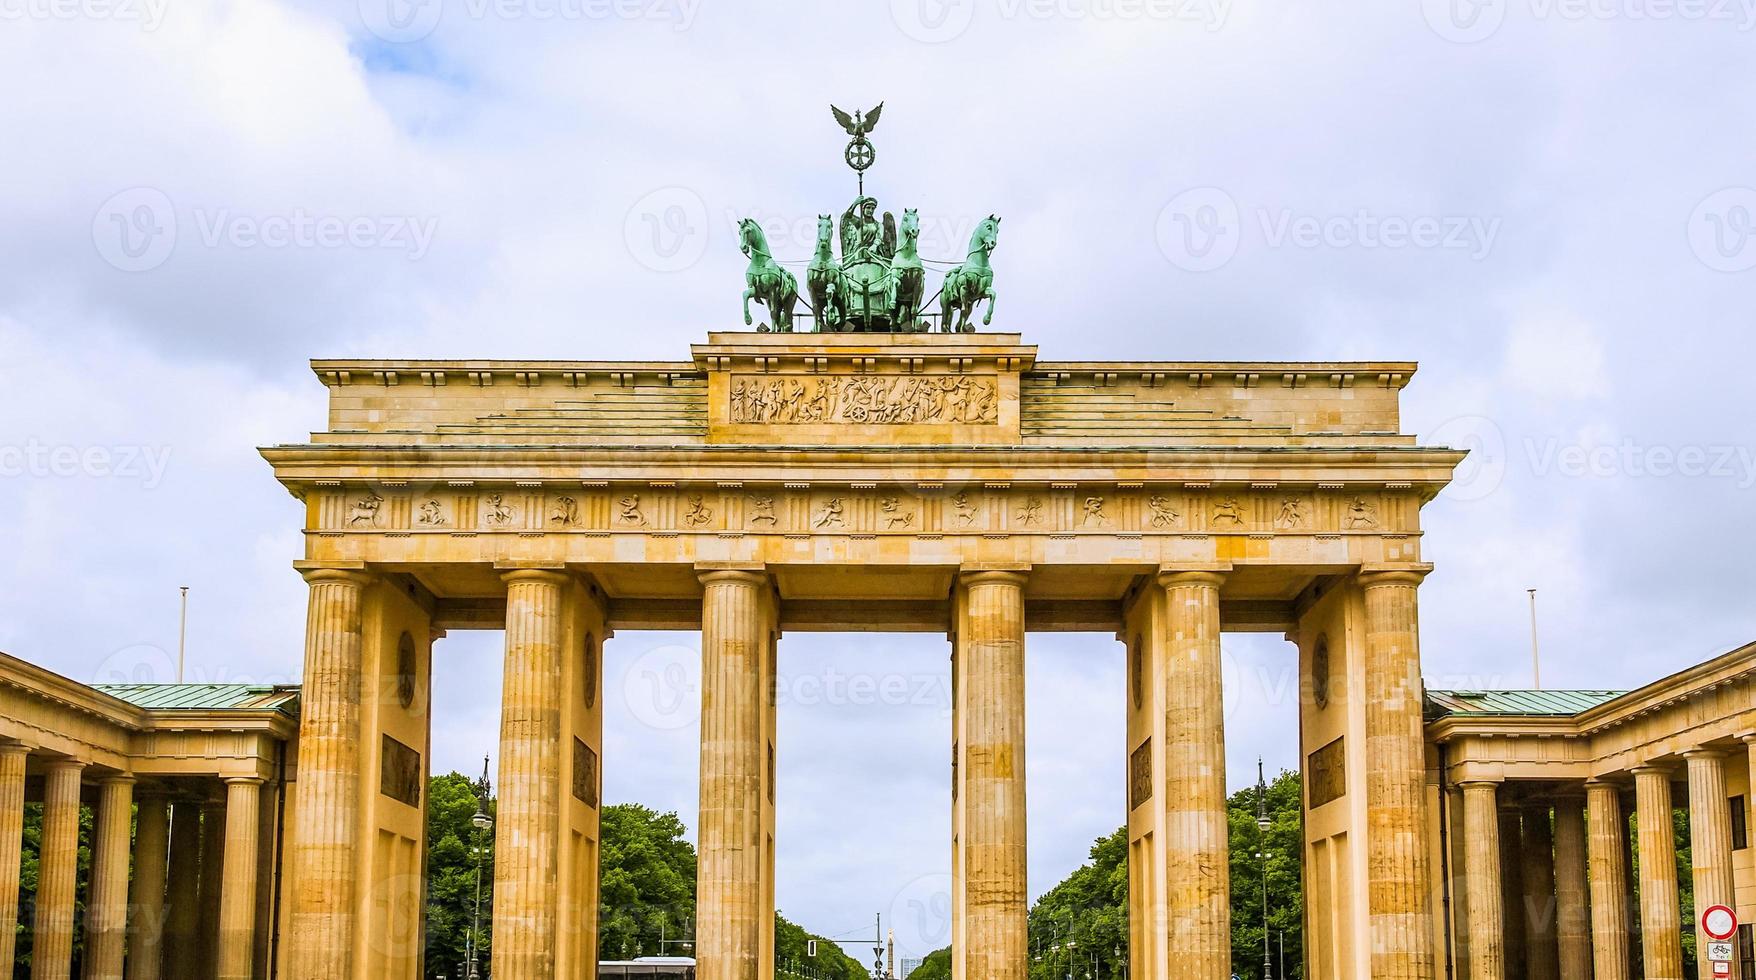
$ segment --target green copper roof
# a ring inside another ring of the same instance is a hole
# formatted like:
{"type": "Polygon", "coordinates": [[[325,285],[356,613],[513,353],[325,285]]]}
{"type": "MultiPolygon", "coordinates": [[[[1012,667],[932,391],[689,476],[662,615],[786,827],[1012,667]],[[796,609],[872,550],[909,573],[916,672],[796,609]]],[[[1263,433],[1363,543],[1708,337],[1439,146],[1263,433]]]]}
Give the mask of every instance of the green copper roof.
{"type": "Polygon", "coordinates": [[[153,684],[129,684],[93,685],[100,692],[149,710],[242,710],[287,709],[298,697],[298,687],[292,686],[251,685],[241,684],[196,684],[157,683],[153,684]]]}
{"type": "Polygon", "coordinates": [[[1628,692],[1607,690],[1507,690],[1495,691],[1473,690],[1429,690],[1427,694],[1434,718],[1449,715],[1501,715],[1568,716],[1578,714],[1617,698],[1628,692]]]}

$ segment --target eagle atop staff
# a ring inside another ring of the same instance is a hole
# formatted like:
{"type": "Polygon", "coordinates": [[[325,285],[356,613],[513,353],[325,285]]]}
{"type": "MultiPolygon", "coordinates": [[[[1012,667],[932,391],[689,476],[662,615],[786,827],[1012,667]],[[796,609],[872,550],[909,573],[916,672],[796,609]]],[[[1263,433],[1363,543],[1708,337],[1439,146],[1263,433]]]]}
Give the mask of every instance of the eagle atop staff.
{"type": "Polygon", "coordinates": [[[865,136],[874,130],[878,122],[883,106],[882,101],[868,114],[857,109],[852,115],[831,104],[831,110],[836,120],[850,136],[857,139],[865,136]]]}

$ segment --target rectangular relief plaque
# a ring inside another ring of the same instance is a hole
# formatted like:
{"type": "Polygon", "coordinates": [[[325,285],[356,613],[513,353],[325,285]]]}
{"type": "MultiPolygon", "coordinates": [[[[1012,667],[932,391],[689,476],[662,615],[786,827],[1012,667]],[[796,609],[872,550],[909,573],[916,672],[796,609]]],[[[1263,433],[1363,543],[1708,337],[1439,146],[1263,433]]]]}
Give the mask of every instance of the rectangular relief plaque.
{"type": "Polygon", "coordinates": [[[730,421],[735,424],[785,425],[790,424],[998,424],[998,380],[992,376],[910,375],[801,376],[737,375],[730,380],[730,421]]]}
{"type": "Polygon", "coordinates": [[[422,779],[421,755],[417,750],[403,744],[389,735],[383,734],[381,749],[381,794],[417,809],[421,803],[422,779]]]}
{"type": "Polygon", "coordinates": [[[1129,769],[1129,788],[1130,812],[1151,799],[1153,794],[1152,779],[1152,744],[1150,738],[1141,743],[1131,754],[1129,769]]]}
{"type": "Polygon", "coordinates": [[[1341,798],[1346,792],[1345,738],[1339,737],[1330,743],[1310,754],[1306,770],[1307,788],[1310,809],[1315,809],[1341,798]]]}
{"type": "Polygon", "coordinates": [[[591,747],[576,737],[573,746],[572,792],[575,797],[589,806],[596,808],[599,804],[598,787],[599,783],[598,762],[598,755],[591,747]]]}

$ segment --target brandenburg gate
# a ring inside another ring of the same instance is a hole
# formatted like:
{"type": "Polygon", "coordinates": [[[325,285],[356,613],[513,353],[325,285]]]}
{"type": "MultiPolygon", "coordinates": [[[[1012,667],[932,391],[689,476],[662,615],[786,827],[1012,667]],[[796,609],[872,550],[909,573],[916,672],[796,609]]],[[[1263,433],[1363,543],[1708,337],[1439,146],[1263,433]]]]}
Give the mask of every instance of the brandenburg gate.
{"type": "Polygon", "coordinates": [[[1115,706],[1127,716],[1126,764],[1132,978],[1222,980],[1231,972],[1221,631],[1284,632],[1302,680],[1296,710],[1305,765],[1307,930],[1341,949],[1317,975],[1432,979],[1443,945],[1436,805],[1423,736],[1416,597],[1423,575],[1420,515],[1463,457],[1401,433],[1397,399],[1416,369],[1409,363],[1039,362],[1036,348],[1011,333],[713,333],[674,362],[318,360],[313,367],[330,392],[327,431],[262,452],[307,511],[302,575],[310,586],[299,760],[287,810],[287,972],[297,980],[417,978],[432,645],[450,629],[505,630],[492,957],[495,980],[594,977],[602,769],[639,761],[603,757],[601,643],[616,630],[700,629],[702,645],[697,959],[702,980],[773,978],[774,862],[783,849],[810,843],[775,839],[776,646],[787,631],[922,631],[948,636],[955,709],[946,737],[954,795],[949,824],[955,969],[960,980],[1023,980],[1027,967],[1025,660],[1030,632],[1093,631],[1116,635],[1128,669],[1115,706]]]}

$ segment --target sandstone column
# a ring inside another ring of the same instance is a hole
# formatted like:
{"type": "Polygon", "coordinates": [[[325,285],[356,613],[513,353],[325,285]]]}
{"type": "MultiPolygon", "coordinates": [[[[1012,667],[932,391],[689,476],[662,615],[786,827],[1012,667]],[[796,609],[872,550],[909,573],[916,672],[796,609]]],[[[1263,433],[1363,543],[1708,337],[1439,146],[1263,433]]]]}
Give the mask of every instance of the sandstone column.
{"type": "Polygon", "coordinates": [[[557,938],[559,853],[561,690],[564,627],[562,601],[567,574],[555,570],[521,569],[503,573],[508,590],[495,852],[493,972],[498,980],[554,980],[557,938]]]}
{"type": "Polygon", "coordinates": [[[1554,859],[1558,964],[1559,976],[1568,980],[1592,980],[1592,942],[1588,900],[1585,817],[1583,797],[1568,793],[1557,797],[1554,806],[1554,859]]]}
{"type": "Polygon", "coordinates": [[[1594,780],[1586,783],[1589,830],[1589,879],[1595,980],[1630,980],[1630,951],[1628,893],[1628,866],[1626,858],[1626,818],[1622,811],[1619,786],[1594,780]]]}
{"type": "Polygon", "coordinates": [[[200,818],[201,805],[193,802],[179,801],[171,806],[171,834],[164,936],[163,974],[172,980],[197,976],[199,971],[200,889],[200,856],[202,841],[200,818]]]}
{"type": "Polygon", "coordinates": [[[1640,877],[1639,902],[1642,914],[1643,954],[1646,980],[1682,980],[1679,895],[1676,869],[1670,773],[1667,769],[1648,766],[1635,769],[1638,816],[1638,838],[1640,877]]]}
{"type": "Polygon", "coordinates": [[[262,780],[254,777],[227,778],[227,799],[224,815],[224,842],[218,932],[217,977],[221,980],[251,980],[253,963],[259,823],[258,808],[262,780]]]}
{"type": "Polygon", "coordinates": [[[967,570],[959,577],[956,636],[959,680],[956,693],[959,737],[955,825],[960,827],[961,871],[954,873],[954,916],[961,914],[962,923],[953,930],[964,939],[954,954],[954,975],[963,980],[1025,980],[1028,964],[1027,915],[1024,660],[1023,571],[967,570]]]}
{"type": "MultiPolygon", "coordinates": [[[[1696,913],[1718,903],[1735,908],[1729,799],[1726,788],[1725,752],[1701,749],[1684,753],[1687,759],[1694,897],[1696,913]]],[[[1696,923],[1699,976],[1704,980],[1713,980],[1712,964],[1705,954],[1709,939],[1696,923]]],[[[1736,944],[1734,940],[1731,976],[1740,976],[1736,944]]]]}
{"type": "Polygon", "coordinates": [[[1527,802],[1522,809],[1522,843],[1524,899],[1523,910],[1526,927],[1526,976],[1531,980],[1558,980],[1554,854],[1549,806],[1542,802],[1527,802]]]}
{"type": "Polygon", "coordinates": [[[59,759],[47,765],[38,886],[35,911],[31,977],[35,980],[66,980],[70,977],[75,909],[75,892],[79,829],[81,778],[85,763],[70,759],[59,759]]]}
{"type": "Polygon", "coordinates": [[[1230,891],[1219,592],[1225,576],[1211,571],[1160,571],[1159,582],[1166,591],[1165,677],[1160,682],[1165,697],[1164,778],[1162,804],[1165,808],[1166,903],[1171,917],[1167,961],[1175,976],[1201,980],[1225,980],[1231,976],[1230,891]]]}
{"type": "Polygon", "coordinates": [[[1463,782],[1466,859],[1465,870],[1469,959],[1465,976],[1470,980],[1505,980],[1505,959],[1497,783],[1490,781],[1463,782]]]}
{"type": "Polygon", "coordinates": [[[767,575],[755,570],[720,569],[702,572],[703,598],[699,849],[696,948],[699,980],[758,980],[763,930],[773,931],[772,914],[765,914],[766,835],[762,822],[762,791],[767,752],[762,740],[763,692],[761,681],[771,625],[766,614],[767,575]]]}
{"type": "Polygon", "coordinates": [[[95,823],[84,954],[86,977],[90,980],[121,980],[123,973],[131,857],[133,777],[120,775],[101,779],[95,823]]]}
{"type": "MultiPolygon", "coordinates": [[[[13,883],[19,880],[22,855],[22,831],[25,800],[25,767],[29,750],[27,746],[16,743],[0,743],[0,882],[13,883]]],[[[10,884],[0,887],[0,964],[15,963],[19,889],[10,884]]]]}
{"type": "Polygon", "coordinates": [[[1433,948],[1432,885],[1427,839],[1423,689],[1419,654],[1416,592],[1425,568],[1366,571],[1360,576],[1365,608],[1365,789],[1372,811],[1367,840],[1369,938],[1373,980],[1434,980],[1436,967],[1433,948]]]}
{"type": "Polygon", "coordinates": [[[160,980],[165,916],[166,876],[169,840],[168,808],[164,800],[154,797],[139,799],[138,806],[133,878],[129,901],[132,909],[129,930],[130,937],[127,960],[127,980],[160,980]]]}
{"type": "MultiPolygon", "coordinates": [[[[310,587],[301,706],[299,777],[295,784],[294,826],[289,833],[289,929],[286,941],[289,980],[354,980],[358,892],[357,867],[362,810],[361,763],[362,605],[371,577],[357,570],[314,568],[302,572],[310,587]]],[[[179,914],[174,888],[171,916],[179,914]]]]}

